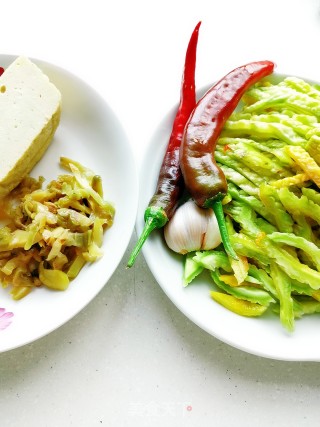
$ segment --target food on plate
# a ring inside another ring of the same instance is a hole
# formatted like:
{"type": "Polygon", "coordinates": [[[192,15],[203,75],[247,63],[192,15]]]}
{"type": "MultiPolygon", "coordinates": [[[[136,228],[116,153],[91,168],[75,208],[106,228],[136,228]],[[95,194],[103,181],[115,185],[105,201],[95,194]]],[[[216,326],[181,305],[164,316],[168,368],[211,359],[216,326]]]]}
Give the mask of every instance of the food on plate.
{"type": "Polygon", "coordinates": [[[103,253],[101,248],[104,231],[113,224],[115,209],[108,201],[104,200],[101,178],[92,171],[74,160],[62,157],[59,164],[71,173],[60,175],[43,189],[43,178],[37,180],[28,176],[8,195],[2,199],[2,218],[5,224],[0,230],[0,280],[3,286],[11,288],[12,297],[17,300],[24,297],[37,287],[43,286],[57,290],[66,290],[71,280],[75,278],[86,263],[94,262],[101,257],[103,253]]]}
{"type": "Polygon", "coordinates": [[[185,125],[196,103],[195,82],[196,54],[198,39],[198,35],[201,22],[199,22],[193,31],[187,48],[181,87],[180,102],[162,164],[160,171],[156,190],[148,205],[144,215],[145,225],[144,229],[136,245],[131,254],[127,264],[128,268],[132,266],[144,243],[152,231],[156,228],[162,228],[172,216],[176,208],[180,196],[183,190],[183,184],[180,167],[179,158],[179,151],[185,125]]]}
{"type": "Polygon", "coordinates": [[[228,185],[228,192],[222,203],[231,245],[238,256],[238,261],[228,255],[221,244],[215,250],[190,252],[186,255],[183,281],[186,286],[204,270],[209,271],[216,289],[212,290],[211,297],[225,307],[243,316],[260,315],[268,311],[278,313],[283,326],[289,331],[294,331],[295,320],[306,314],[320,313],[320,236],[319,232],[320,218],[320,91],[318,87],[299,78],[290,76],[279,80],[263,79],[246,91],[240,104],[226,122],[218,138],[215,151],[215,160],[225,175],[228,185]]]}
{"type": "Polygon", "coordinates": [[[0,169],[0,197],[5,196],[23,180],[41,158],[52,140],[60,119],[61,103],[61,95],[59,91],[37,65],[25,57],[19,57],[0,75],[0,148],[1,152],[0,169]]]}
{"type": "MultiPolygon", "coordinates": [[[[209,89],[193,108],[188,118],[184,117],[184,127],[174,148],[179,154],[178,164],[175,157],[175,166],[182,174],[181,188],[184,192],[174,194],[174,209],[167,216],[162,213],[161,222],[152,207],[153,198],[145,213],[145,226],[127,266],[131,265],[153,228],[162,228],[165,240],[169,248],[184,255],[183,283],[186,287],[205,270],[212,280],[211,298],[235,313],[245,316],[261,316],[271,311],[278,314],[284,328],[292,332],[295,326],[295,320],[307,314],[320,313],[320,96],[320,87],[295,77],[281,78],[273,76],[274,64],[270,61],[258,61],[236,68],[209,89]],[[207,209],[215,219],[213,227],[219,238],[205,247],[208,230],[202,209],[207,209]],[[195,204],[201,209],[193,217],[195,204]]],[[[166,156],[160,171],[159,178],[170,184],[166,171],[166,156]]],[[[164,186],[165,193],[172,200],[171,187],[164,186]]],[[[156,193],[164,187],[157,185],[156,193]]],[[[180,107],[184,98],[181,92],[180,107]]]]}
{"type": "Polygon", "coordinates": [[[5,71],[1,70],[0,85],[0,105],[3,111],[0,116],[1,148],[2,156],[0,171],[1,220],[3,225],[0,229],[0,280],[3,287],[10,287],[13,299],[17,300],[24,297],[37,287],[43,286],[57,290],[65,290],[87,262],[93,262],[102,256],[101,248],[104,230],[112,225],[115,211],[113,206],[103,199],[103,193],[101,177],[79,163],[62,156],[59,164],[72,173],[60,175],[43,189],[44,178],[32,179],[28,174],[43,155],[51,142],[60,120],[61,110],[61,93],[41,70],[26,57],[18,57],[5,71]]]}

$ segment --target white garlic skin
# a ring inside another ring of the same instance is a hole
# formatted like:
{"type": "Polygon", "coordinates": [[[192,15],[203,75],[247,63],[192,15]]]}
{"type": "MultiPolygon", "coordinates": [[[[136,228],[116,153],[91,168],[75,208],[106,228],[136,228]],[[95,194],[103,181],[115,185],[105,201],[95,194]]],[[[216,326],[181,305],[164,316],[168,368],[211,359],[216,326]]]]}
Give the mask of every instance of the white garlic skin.
{"type": "Polygon", "coordinates": [[[178,208],[171,219],[164,228],[164,238],[169,248],[178,253],[183,254],[198,250],[208,250],[216,248],[221,242],[221,237],[216,217],[212,209],[206,209],[198,207],[193,200],[189,200],[178,208]]]}

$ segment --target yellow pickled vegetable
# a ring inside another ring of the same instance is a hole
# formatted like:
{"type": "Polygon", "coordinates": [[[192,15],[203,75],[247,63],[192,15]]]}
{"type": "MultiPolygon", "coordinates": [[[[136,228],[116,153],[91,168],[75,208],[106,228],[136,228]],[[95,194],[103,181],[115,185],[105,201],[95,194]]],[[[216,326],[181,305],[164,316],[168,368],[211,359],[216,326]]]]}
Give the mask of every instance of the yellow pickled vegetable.
{"type": "Polygon", "coordinates": [[[231,295],[222,293],[221,292],[211,291],[210,294],[213,300],[214,300],[226,308],[235,313],[243,316],[250,317],[260,316],[262,314],[266,311],[268,307],[255,303],[245,300],[241,300],[231,295]]]}
{"type": "Polygon", "coordinates": [[[104,231],[112,225],[115,212],[114,207],[104,199],[101,178],[89,169],[70,159],[63,157],[60,164],[72,173],[58,176],[56,180],[49,183],[46,189],[42,189],[43,177],[38,180],[28,177],[15,189],[7,196],[1,200],[2,206],[1,218],[6,221],[6,225],[0,229],[0,281],[4,287],[12,286],[11,293],[13,299],[20,299],[29,294],[31,290],[42,285],[55,290],[65,290],[69,286],[69,282],[76,277],[87,262],[94,262],[104,254],[101,248],[103,241],[104,231]]]}
{"type": "Polygon", "coordinates": [[[42,284],[43,284],[49,288],[57,290],[66,290],[69,285],[69,279],[67,274],[60,270],[48,269],[43,268],[43,263],[40,263],[39,268],[39,278],[42,284]]]}

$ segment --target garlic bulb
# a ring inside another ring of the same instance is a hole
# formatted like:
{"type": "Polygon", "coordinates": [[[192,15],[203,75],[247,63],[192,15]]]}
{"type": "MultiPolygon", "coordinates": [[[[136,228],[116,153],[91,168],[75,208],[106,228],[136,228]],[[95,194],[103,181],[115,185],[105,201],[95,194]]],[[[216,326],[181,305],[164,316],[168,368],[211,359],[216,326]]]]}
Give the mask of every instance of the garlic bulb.
{"type": "Polygon", "coordinates": [[[221,242],[221,237],[217,221],[214,213],[212,209],[203,209],[197,206],[193,200],[189,200],[178,208],[171,219],[164,228],[164,237],[167,244],[170,249],[181,254],[185,254],[192,251],[199,250],[208,250],[217,247],[221,242]]]}

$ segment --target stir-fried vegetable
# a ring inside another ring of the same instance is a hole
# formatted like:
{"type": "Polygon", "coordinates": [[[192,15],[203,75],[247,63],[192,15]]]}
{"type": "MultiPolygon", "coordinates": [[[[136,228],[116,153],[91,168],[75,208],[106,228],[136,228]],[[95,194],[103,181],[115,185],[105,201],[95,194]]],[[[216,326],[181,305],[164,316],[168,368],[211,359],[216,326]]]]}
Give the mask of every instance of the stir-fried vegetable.
{"type": "Polygon", "coordinates": [[[72,173],[61,175],[47,185],[46,189],[42,188],[43,178],[35,179],[28,177],[2,201],[2,218],[5,224],[0,230],[0,280],[4,288],[10,286],[13,299],[20,299],[28,294],[34,288],[43,285],[51,289],[64,290],[68,287],[70,280],[76,277],[84,265],[88,262],[93,262],[102,256],[102,244],[104,230],[112,225],[115,212],[114,207],[108,202],[103,199],[101,177],[94,174],[91,170],[68,158],[62,157],[60,161],[61,165],[72,173]]]}
{"type": "Polygon", "coordinates": [[[274,85],[266,81],[259,82],[245,93],[241,106],[227,121],[217,142],[215,157],[228,182],[228,201],[223,206],[231,244],[240,259],[236,260],[230,258],[221,245],[215,251],[198,251],[187,255],[184,274],[184,285],[188,284],[205,269],[209,270],[219,293],[212,292],[213,299],[236,313],[247,316],[263,314],[267,308],[279,314],[282,325],[291,332],[294,328],[295,319],[307,314],[319,312],[320,276],[320,91],[317,87],[295,77],[289,77],[274,85]]]}

